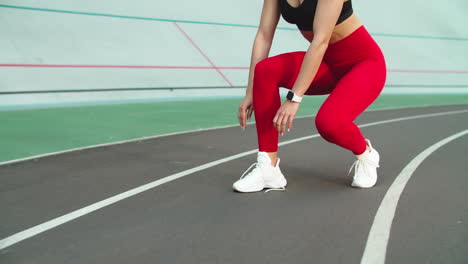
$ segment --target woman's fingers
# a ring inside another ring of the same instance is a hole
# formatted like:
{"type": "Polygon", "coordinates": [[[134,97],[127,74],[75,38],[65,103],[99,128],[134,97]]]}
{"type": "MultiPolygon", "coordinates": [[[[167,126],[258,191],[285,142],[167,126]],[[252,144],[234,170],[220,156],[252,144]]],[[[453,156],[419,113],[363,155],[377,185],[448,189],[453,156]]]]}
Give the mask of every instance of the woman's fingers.
{"type": "Polygon", "coordinates": [[[283,129],[283,123],[284,123],[286,119],[286,115],[282,112],[280,111],[276,116],[274,120],[274,125],[278,132],[282,134],[284,132],[283,129]]]}
{"type": "Polygon", "coordinates": [[[283,135],[286,131],[287,130],[288,132],[292,129],[293,125],[293,121],[295,116],[297,112],[298,105],[285,103],[278,110],[273,120],[273,124],[276,129],[277,129],[279,133],[283,135]]]}
{"type": "Polygon", "coordinates": [[[250,120],[253,112],[254,111],[253,106],[251,106],[248,108],[247,119],[248,120],[250,120]]]}
{"type": "Polygon", "coordinates": [[[253,112],[254,111],[253,106],[250,106],[246,107],[240,106],[238,112],[238,117],[241,127],[245,128],[247,120],[250,120],[253,112]]]}
{"type": "Polygon", "coordinates": [[[288,132],[292,129],[293,125],[293,122],[294,118],[292,115],[289,120],[288,132]]]}
{"type": "Polygon", "coordinates": [[[293,116],[289,114],[285,114],[281,112],[282,113],[277,113],[277,114],[273,120],[274,126],[278,131],[280,134],[284,134],[288,128],[288,132],[289,131],[292,129],[293,125],[293,116]]]}
{"type": "Polygon", "coordinates": [[[281,132],[283,135],[286,131],[286,129],[287,123],[289,119],[289,115],[285,115],[283,118],[281,123],[280,124],[281,128],[281,132]]]}
{"type": "Polygon", "coordinates": [[[273,124],[276,130],[277,128],[278,132],[280,130],[278,124],[279,124],[280,116],[280,112],[278,111],[275,116],[273,120],[273,124]]]}
{"type": "Polygon", "coordinates": [[[239,124],[240,122],[241,127],[245,128],[245,108],[241,107],[239,107],[238,114],[239,124]]]}

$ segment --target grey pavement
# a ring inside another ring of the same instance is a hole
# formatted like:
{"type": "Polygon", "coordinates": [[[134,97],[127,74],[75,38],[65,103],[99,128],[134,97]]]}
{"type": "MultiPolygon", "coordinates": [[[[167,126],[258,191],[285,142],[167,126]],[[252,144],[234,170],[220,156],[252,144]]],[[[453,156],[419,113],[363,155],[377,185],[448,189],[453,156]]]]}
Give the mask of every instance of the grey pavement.
{"type": "MultiPolygon", "coordinates": [[[[378,185],[370,189],[357,189],[349,187],[351,176],[346,176],[355,156],[348,152],[318,137],[280,147],[281,169],[289,181],[285,192],[277,191],[243,194],[232,191],[231,185],[255,160],[254,153],[192,174],[149,190],[96,211],[17,243],[0,251],[0,263],[278,263],[359,263],[374,216],[386,191],[407,163],[419,153],[437,141],[468,128],[468,113],[464,113],[402,121],[362,128],[363,132],[381,154],[378,185]]],[[[24,230],[117,194],[178,172],[256,148],[255,127],[252,123],[244,133],[237,127],[190,133],[80,151],[13,164],[0,167],[0,207],[2,211],[0,235],[4,238],[24,230]]],[[[468,263],[468,208],[466,202],[468,187],[468,136],[463,136],[438,150],[422,163],[406,187],[398,205],[387,252],[387,263],[468,263]]],[[[468,105],[411,108],[366,112],[355,122],[360,124],[408,116],[468,109],[468,105]]],[[[292,131],[279,139],[282,141],[317,134],[312,117],[296,119],[292,131]]]]}

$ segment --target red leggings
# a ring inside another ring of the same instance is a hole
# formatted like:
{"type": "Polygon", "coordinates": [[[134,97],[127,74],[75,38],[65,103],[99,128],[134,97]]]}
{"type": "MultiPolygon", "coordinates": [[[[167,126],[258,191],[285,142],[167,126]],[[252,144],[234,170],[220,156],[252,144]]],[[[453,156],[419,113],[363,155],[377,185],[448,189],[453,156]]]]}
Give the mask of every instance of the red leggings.
{"type": "MultiPolygon", "coordinates": [[[[377,97],[382,90],[386,79],[386,63],[381,50],[363,25],[345,38],[328,46],[317,73],[307,91],[305,95],[317,95],[330,94],[316,114],[315,124],[320,135],[326,140],[351,151],[357,155],[362,154],[366,148],[366,142],[360,130],[353,122],[377,97]]],[[[264,59],[256,64],[254,73],[253,100],[254,110],[258,140],[259,151],[274,152],[278,151],[278,141],[279,133],[273,125],[273,120],[281,104],[279,92],[280,86],[291,90],[298,75],[306,51],[298,51],[278,55],[264,59]]]]}

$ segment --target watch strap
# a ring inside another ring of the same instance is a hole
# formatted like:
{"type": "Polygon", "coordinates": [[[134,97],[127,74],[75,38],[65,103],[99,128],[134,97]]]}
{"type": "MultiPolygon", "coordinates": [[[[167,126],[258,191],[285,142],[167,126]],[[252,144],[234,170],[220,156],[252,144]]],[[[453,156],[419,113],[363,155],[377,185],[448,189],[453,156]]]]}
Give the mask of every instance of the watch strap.
{"type": "Polygon", "coordinates": [[[287,97],[288,100],[292,100],[291,101],[300,103],[302,101],[302,97],[296,95],[294,92],[290,91],[289,90],[287,97]]]}

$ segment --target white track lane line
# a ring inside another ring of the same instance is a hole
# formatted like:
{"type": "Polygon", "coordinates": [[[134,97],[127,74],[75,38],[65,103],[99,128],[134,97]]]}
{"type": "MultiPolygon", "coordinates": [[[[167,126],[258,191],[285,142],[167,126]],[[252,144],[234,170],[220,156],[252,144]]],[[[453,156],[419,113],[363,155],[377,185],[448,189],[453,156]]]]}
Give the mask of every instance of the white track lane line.
{"type": "MultiPolygon", "coordinates": [[[[252,154],[257,153],[258,149],[254,149],[208,163],[171,175],[124,192],[82,208],[59,217],[35,226],[0,240],[0,250],[15,244],[21,241],[73,220],[87,214],[112,204],[163,184],[205,169],[230,161],[252,154]]],[[[360,125],[359,127],[365,127],[415,119],[455,114],[467,113],[468,110],[458,110],[456,111],[452,111],[429,114],[411,116],[400,118],[392,119],[360,125]]],[[[313,138],[319,137],[319,133],[312,135],[282,142],[278,145],[281,146],[313,138]]]]}
{"type": "MultiPolygon", "coordinates": [[[[112,142],[69,149],[61,151],[47,153],[11,160],[0,162],[0,166],[10,164],[41,158],[45,157],[58,155],[72,152],[90,149],[127,143],[140,141],[152,139],[169,136],[180,135],[191,133],[207,131],[216,130],[225,128],[236,127],[240,125],[235,124],[233,125],[219,126],[215,127],[177,132],[159,135],[152,136],[148,136],[144,137],[112,142]]],[[[393,110],[410,109],[430,107],[432,105],[419,105],[421,106],[399,107],[391,107],[367,110],[366,112],[371,112],[393,110]]],[[[307,115],[303,116],[299,116],[294,119],[298,119],[314,117],[316,115],[307,115]]],[[[252,121],[253,122],[247,122],[248,125],[254,124],[256,122],[252,121]]],[[[436,105],[439,106],[453,106],[450,104],[445,105],[436,105]]],[[[459,104],[453,104],[456,105],[461,105],[459,104]]]]}
{"type": "Polygon", "coordinates": [[[368,238],[361,261],[361,264],[384,264],[385,262],[386,252],[392,224],[395,214],[397,205],[402,192],[414,172],[423,161],[436,150],[448,143],[458,138],[468,134],[468,130],[465,130],[448,137],[434,144],[419,154],[402,170],[388,190],[381,203],[376,214],[368,236],[368,238]]]}

